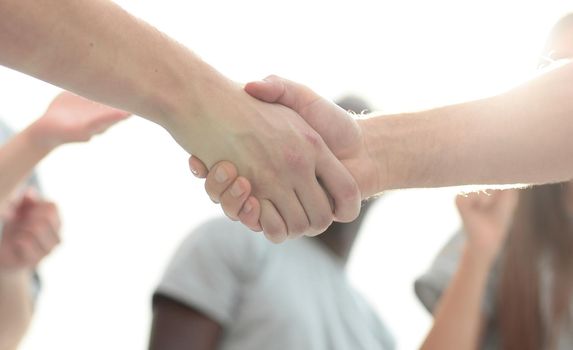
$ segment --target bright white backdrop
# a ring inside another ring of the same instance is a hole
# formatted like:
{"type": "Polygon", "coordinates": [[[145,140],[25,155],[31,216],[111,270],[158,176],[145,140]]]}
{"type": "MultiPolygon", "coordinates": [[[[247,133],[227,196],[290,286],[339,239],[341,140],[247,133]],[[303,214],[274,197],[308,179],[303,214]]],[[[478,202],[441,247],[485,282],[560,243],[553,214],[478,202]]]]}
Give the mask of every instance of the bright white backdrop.
{"type": "MultiPolygon", "coordinates": [[[[573,9],[573,1],[468,0],[361,0],[345,1],[301,0],[133,1],[123,0],[118,3],[189,47],[234,80],[245,81],[276,73],[307,83],[326,96],[334,98],[348,91],[366,96],[376,107],[390,111],[423,108],[490,94],[511,86],[531,73],[549,27],[563,12],[573,9]]],[[[220,212],[202,193],[202,183],[188,175],[185,155],[158,126],[134,117],[88,145],[70,145],[57,151],[39,167],[47,195],[59,203],[64,223],[64,243],[40,268],[45,285],[37,309],[36,319],[22,349],[145,349],[150,318],[149,299],[154,286],[174,248],[190,228],[220,212]]],[[[412,283],[458,224],[450,190],[405,191],[389,195],[377,205],[356,248],[350,266],[350,277],[375,305],[395,333],[401,349],[413,349],[419,344],[431,322],[412,294],[412,283]]],[[[18,129],[37,118],[58,89],[5,69],[0,69],[0,114],[18,129]]]]}

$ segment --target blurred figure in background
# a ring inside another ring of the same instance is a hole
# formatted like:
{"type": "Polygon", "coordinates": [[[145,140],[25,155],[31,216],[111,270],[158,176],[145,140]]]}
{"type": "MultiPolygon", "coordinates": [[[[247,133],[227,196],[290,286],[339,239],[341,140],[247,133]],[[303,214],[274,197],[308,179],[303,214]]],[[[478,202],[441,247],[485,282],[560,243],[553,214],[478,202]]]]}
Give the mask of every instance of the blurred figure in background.
{"type": "MultiPolygon", "coordinates": [[[[224,219],[218,219],[207,223],[197,229],[183,242],[167,270],[153,298],[153,322],[151,331],[150,350],[222,349],[263,350],[274,349],[352,350],[394,349],[394,341],[373,310],[350,285],[345,274],[345,266],[367,211],[372,204],[366,202],[357,221],[347,224],[335,223],[321,236],[287,241],[281,245],[274,245],[241,225],[224,219]]],[[[368,108],[364,102],[355,98],[346,98],[338,102],[342,107],[360,112],[368,108]]]]}
{"type": "Polygon", "coordinates": [[[67,143],[88,141],[91,137],[106,130],[112,125],[126,118],[128,113],[98,104],[67,92],[63,92],[54,100],[44,115],[19,134],[13,135],[10,129],[0,122],[0,176],[0,350],[13,350],[17,348],[29,325],[33,314],[34,304],[41,283],[35,271],[38,265],[60,242],[60,217],[55,204],[42,198],[36,176],[32,172],[35,165],[57,147],[67,143]]]}
{"type": "MultiPolygon", "coordinates": [[[[423,304],[434,313],[435,323],[422,348],[426,350],[471,349],[537,350],[541,349],[558,350],[573,349],[573,224],[573,183],[546,185],[520,191],[514,190],[494,193],[491,197],[475,194],[457,199],[465,234],[457,233],[436,259],[429,272],[416,281],[415,290],[423,304]]],[[[562,19],[554,28],[544,55],[548,61],[573,57],[573,13],[562,19]]]]}

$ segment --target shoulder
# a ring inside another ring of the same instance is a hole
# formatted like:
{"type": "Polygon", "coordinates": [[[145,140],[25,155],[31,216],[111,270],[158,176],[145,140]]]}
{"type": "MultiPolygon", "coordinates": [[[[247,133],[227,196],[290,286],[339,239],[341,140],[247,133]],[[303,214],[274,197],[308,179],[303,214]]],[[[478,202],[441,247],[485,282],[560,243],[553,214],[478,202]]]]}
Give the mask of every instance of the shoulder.
{"type": "Polygon", "coordinates": [[[216,218],[205,222],[192,230],[182,243],[182,247],[192,249],[197,246],[207,247],[221,251],[232,251],[239,252],[247,250],[252,250],[263,249],[268,245],[263,236],[248,229],[241,224],[230,220],[226,218],[216,218]]]}
{"type": "Polygon", "coordinates": [[[463,247],[465,243],[465,233],[460,229],[451,237],[439,252],[426,272],[416,279],[414,285],[415,293],[425,307],[431,312],[437,303],[443,292],[447,287],[457,268],[463,247]]]}
{"type": "Polygon", "coordinates": [[[241,224],[230,220],[227,218],[220,217],[205,222],[194,229],[190,233],[181,244],[176,255],[181,259],[186,260],[190,258],[194,260],[207,260],[216,259],[234,269],[241,270],[255,270],[267,253],[272,244],[266,240],[262,234],[253,232],[248,229],[241,224]]]}

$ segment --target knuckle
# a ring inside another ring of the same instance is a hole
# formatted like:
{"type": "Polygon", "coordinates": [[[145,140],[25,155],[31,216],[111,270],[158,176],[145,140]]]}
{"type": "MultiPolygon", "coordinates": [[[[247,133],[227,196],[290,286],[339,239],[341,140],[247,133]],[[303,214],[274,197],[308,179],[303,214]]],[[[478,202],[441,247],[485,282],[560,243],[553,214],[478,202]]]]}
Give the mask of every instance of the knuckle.
{"type": "Polygon", "coordinates": [[[229,203],[224,200],[223,200],[221,204],[221,207],[227,217],[228,217],[232,220],[235,221],[239,220],[238,214],[238,210],[237,210],[235,205],[229,203]]]}
{"type": "Polygon", "coordinates": [[[323,232],[332,224],[333,220],[333,218],[331,214],[327,215],[320,215],[313,224],[312,229],[318,234],[322,233],[323,232]]]}
{"type": "Polygon", "coordinates": [[[297,148],[289,147],[284,150],[284,162],[288,168],[297,171],[299,171],[308,168],[309,162],[306,155],[297,148]]]}
{"type": "Polygon", "coordinates": [[[206,181],[204,187],[207,194],[211,200],[212,201],[217,204],[219,203],[219,199],[220,200],[218,191],[216,191],[210,186],[209,182],[206,181]]]}
{"type": "Polygon", "coordinates": [[[294,222],[289,226],[289,235],[294,235],[299,236],[305,233],[310,230],[310,225],[307,220],[298,220],[294,222]]]}
{"type": "Polygon", "coordinates": [[[279,243],[283,242],[286,238],[287,235],[284,228],[278,225],[270,225],[264,228],[264,230],[265,235],[271,242],[275,243],[279,243]]]}
{"type": "Polygon", "coordinates": [[[342,200],[347,201],[351,201],[360,200],[361,194],[357,184],[353,181],[348,181],[345,185],[341,186],[340,192],[341,198],[342,200]]]}
{"type": "Polygon", "coordinates": [[[305,140],[312,146],[316,149],[322,146],[322,138],[315,132],[305,132],[304,135],[305,140]]]}

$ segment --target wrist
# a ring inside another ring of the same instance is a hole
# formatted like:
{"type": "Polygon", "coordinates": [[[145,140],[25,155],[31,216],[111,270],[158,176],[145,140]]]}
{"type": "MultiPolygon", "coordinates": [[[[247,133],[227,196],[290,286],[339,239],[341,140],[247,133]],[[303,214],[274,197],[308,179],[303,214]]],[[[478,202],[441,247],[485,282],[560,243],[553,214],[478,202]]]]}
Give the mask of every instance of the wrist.
{"type": "Polygon", "coordinates": [[[201,59],[189,53],[185,51],[163,63],[163,74],[151,87],[145,98],[149,103],[146,109],[152,110],[158,108],[150,114],[149,119],[159,124],[168,130],[177,126],[182,123],[188,123],[189,119],[199,119],[216,103],[221,103],[221,100],[215,100],[217,93],[229,80],[201,59]]]}
{"type": "Polygon", "coordinates": [[[465,259],[472,262],[472,264],[479,268],[480,267],[488,271],[489,271],[495,262],[499,252],[499,250],[492,247],[485,247],[470,240],[469,239],[464,249],[464,253],[465,259]]]}
{"type": "Polygon", "coordinates": [[[364,146],[370,162],[372,171],[370,177],[375,185],[369,188],[369,192],[377,193],[386,190],[414,187],[424,187],[420,182],[420,178],[415,171],[426,167],[422,163],[423,156],[412,147],[421,142],[414,133],[415,122],[409,116],[393,115],[384,116],[378,115],[363,120],[361,124],[364,135],[364,146]]]}
{"type": "Polygon", "coordinates": [[[42,124],[42,117],[30,125],[19,134],[28,149],[35,154],[45,156],[59,146],[62,145],[62,141],[58,140],[56,137],[52,137],[42,124]]]}
{"type": "Polygon", "coordinates": [[[214,120],[223,108],[229,105],[233,108],[223,111],[228,118],[237,113],[234,103],[234,97],[239,93],[243,93],[242,88],[223,76],[213,68],[201,62],[196,65],[193,74],[188,74],[186,79],[182,74],[182,80],[174,84],[177,88],[163,98],[162,104],[161,120],[153,120],[164,127],[184,149],[190,153],[198,151],[211,145],[213,140],[208,138],[207,131],[215,126],[218,122],[214,120]]]}
{"type": "Polygon", "coordinates": [[[15,268],[9,267],[11,268],[0,266],[0,285],[8,285],[16,283],[25,283],[25,284],[29,283],[31,278],[32,272],[29,268],[15,268]]]}
{"type": "Polygon", "coordinates": [[[356,169],[354,176],[362,194],[363,200],[376,195],[388,188],[386,178],[387,178],[386,171],[387,168],[382,165],[387,164],[386,159],[386,153],[383,146],[384,142],[377,137],[377,133],[372,130],[372,120],[366,119],[358,119],[357,122],[359,126],[362,139],[362,149],[358,152],[357,166],[349,166],[349,169],[356,169]]]}

